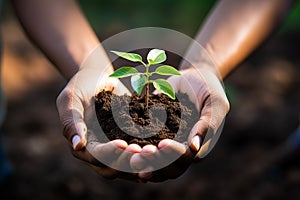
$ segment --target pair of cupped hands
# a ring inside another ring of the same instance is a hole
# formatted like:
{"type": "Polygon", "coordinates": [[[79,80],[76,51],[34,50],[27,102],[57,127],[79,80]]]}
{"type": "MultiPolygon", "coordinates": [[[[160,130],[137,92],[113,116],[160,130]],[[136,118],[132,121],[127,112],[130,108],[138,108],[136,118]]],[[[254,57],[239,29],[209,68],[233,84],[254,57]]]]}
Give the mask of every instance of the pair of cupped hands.
{"type": "Polygon", "coordinates": [[[129,144],[122,140],[105,141],[88,139],[90,135],[103,134],[100,129],[93,128],[97,121],[95,116],[94,101],[94,97],[97,91],[102,90],[109,90],[116,94],[121,95],[125,93],[129,94],[128,89],[117,79],[107,77],[113,72],[112,66],[106,62],[106,68],[101,68],[97,65],[86,63],[86,67],[81,67],[79,71],[75,74],[57,98],[57,106],[63,130],[63,134],[69,142],[71,151],[74,156],[83,161],[99,174],[103,177],[111,179],[118,178],[139,182],[161,182],[170,179],[175,179],[185,172],[190,165],[196,160],[205,156],[211,150],[219,136],[220,128],[229,109],[229,104],[222,86],[217,74],[212,66],[200,62],[188,68],[180,71],[182,75],[169,77],[168,80],[172,85],[176,93],[179,92],[186,93],[191,101],[195,104],[199,112],[199,119],[192,129],[186,143],[179,143],[173,140],[167,139],[162,140],[157,146],[149,145],[142,147],[136,144],[129,144]]]}

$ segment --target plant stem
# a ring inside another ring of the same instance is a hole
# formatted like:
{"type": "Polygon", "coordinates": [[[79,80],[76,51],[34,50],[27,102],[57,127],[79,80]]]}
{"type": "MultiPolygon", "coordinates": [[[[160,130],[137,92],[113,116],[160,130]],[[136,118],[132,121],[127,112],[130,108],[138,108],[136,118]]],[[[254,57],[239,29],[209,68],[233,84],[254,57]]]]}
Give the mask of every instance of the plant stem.
{"type": "Polygon", "coordinates": [[[148,65],[143,62],[144,61],[139,61],[146,67],[148,65]]]}
{"type": "Polygon", "coordinates": [[[145,88],[146,86],[145,91],[145,98],[146,108],[148,111],[148,106],[149,92],[149,73],[148,75],[150,64],[149,64],[145,66],[146,68],[146,74],[145,72],[146,76],[146,84],[145,88]]]}
{"type": "Polygon", "coordinates": [[[148,105],[149,91],[149,83],[147,83],[146,86],[146,95],[145,96],[146,108],[148,111],[148,105]]]}

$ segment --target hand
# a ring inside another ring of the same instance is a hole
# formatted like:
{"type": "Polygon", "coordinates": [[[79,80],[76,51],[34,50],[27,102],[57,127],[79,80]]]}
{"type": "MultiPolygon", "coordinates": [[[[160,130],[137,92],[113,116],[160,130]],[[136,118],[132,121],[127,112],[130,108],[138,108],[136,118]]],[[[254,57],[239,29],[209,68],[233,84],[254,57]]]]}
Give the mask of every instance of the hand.
{"type": "Polygon", "coordinates": [[[100,137],[104,135],[99,126],[95,113],[93,98],[98,90],[102,90],[103,89],[112,91],[117,94],[130,93],[124,85],[117,79],[108,78],[108,76],[112,71],[112,67],[109,65],[102,64],[102,66],[109,66],[105,68],[100,68],[101,64],[97,61],[99,56],[91,56],[97,59],[92,58],[86,61],[84,65],[73,77],[57,98],[57,106],[61,123],[63,127],[63,134],[69,142],[71,150],[74,156],[84,161],[100,175],[107,178],[121,178],[136,181],[138,180],[137,174],[124,172],[120,170],[120,166],[129,166],[129,160],[132,155],[141,151],[140,147],[136,145],[128,145],[125,141],[121,140],[108,141],[100,137]],[[106,161],[104,163],[100,161],[106,161]]]}
{"type": "Polygon", "coordinates": [[[200,117],[198,121],[191,130],[188,140],[188,144],[183,144],[167,139],[160,142],[157,148],[152,145],[146,146],[142,149],[141,153],[132,156],[131,163],[133,168],[140,170],[139,177],[145,181],[149,181],[158,182],[176,178],[186,171],[186,170],[195,159],[202,158],[209,153],[215,144],[219,136],[224,119],[229,109],[229,104],[224,91],[220,82],[215,74],[212,70],[200,66],[197,68],[191,68],[181,71],[182,75],[170,77],[168,81],[172,84],[176,92],[187,93],[190,99],[196,106],[200,113],[200,117]],[[158,163],[166,163],[165,160],[169,160],[173,157],[176,161],[160,169],[156,168],[158,163]]]}

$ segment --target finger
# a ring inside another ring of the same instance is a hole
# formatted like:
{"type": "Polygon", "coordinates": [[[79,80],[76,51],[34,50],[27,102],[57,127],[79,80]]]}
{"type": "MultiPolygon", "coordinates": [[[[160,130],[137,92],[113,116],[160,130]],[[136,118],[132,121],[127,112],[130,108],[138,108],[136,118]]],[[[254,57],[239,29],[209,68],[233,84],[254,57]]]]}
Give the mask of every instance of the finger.
{"type": "Polygon", "coordinates": [[[192,151],[191,150],[186,143],[180,143],[173,140],[167,139],[163,140],[159,143],[159,151],[163,158],[164,159],[168,159],[168,160],[176,162],[179,159],[183,160],[188,161],[193,159],[196,153],[192,151]]]}
{"type": "MultiPolygon", "coordinates": [[[[83,149],[85,150],[76,151],[72,151],[73,155],[79,159],[86,162],[87,165],[89,166],[100,175],[105,178],[109,179],[122,178],[120,179],[130,180],[136,182],[138,182],[138,178],[137,174],[122,172],[117,169],[110,167],[107,165],[102,163],[91,155],[87,149],[83,149]]],[[[116,149],[112,147],[114,146],[113,145],[121,150],[125,150],[127,146],[128,146],[126,142],[122,140],[113,140],[115,141],[111,141],[109,145],[106,145],[106,147],[101,147],[102,150],[111,155],[109,152],[114,153],[115,153],[116,149]]],[[[92,152],[96,153],[101,149],[98,147],[93,147],[94,151],[92,152]]],[[[94,145],[97,146],[98,144],[94,145]]]]}
{"type": "Polygon", "coordinates": [[[169,165],[179,158],[179,157],[185,153],[188,147],[173,140],[167,139],[165,139],[160,142],[157,149],[152,148],[149,148],[150,153],[143,153],[143,150],[141,154],[140,153],[141,158],[138,158],[142,160],[143,161],[137,162],[136,160],[136,165],[139,169],[143,167],[142,171],[149,167],[151,167],[155,170],[157,170],[165,167],[169,165]]]}
{"type": "Polygon", "coordinates": [[[207,132],[209,128],[209,123],[204,119],[200,119],[193,127],[190,133],[189,138],[189,143],[188,141],[190,147],[193,151],[197,152],[199,151],[202,144],[203,138],[205,138],[207,132]]]}
{"type": "Polygon", "coordinates": [[[142,149],[140,153],[136,153],[133,155],[132,156],[130,160],[130,164],[133,169],[138,170],[144,169],[147,166],[149,166],[149,162],[150,162],[155,159],[155,154],[157,151],[158,150],[156,146],[152,145],[145,145],[142,149]]]}
{"type": "Polygon", "coordinates": [[[117,152],[122,150],[126,148],[127,144],[126,142],[121,140],[116,140],[118,141],[112,141],[106,144],[96,143],[94,142],[93,146],[91,148],[91,144],[88,148],[83,148],[82,150],[76,151],[73,150],[71,151],[74,156],[79,159],[86,162],[86,164],[91,165],[105,169],[107,168],[111,168],[110,165],[111,160],[115,159],[113,158],[118,156],[117,152]],[[112,159],[110,160],[111,159],[106,158],[108,157],[112,159]]]}
{"type": "MultiPolygon", "coordinates": [[[[165,170],[168,175],[169,178],[173,178],[184,172],[185,170],[190,164],[193,160],[197,152],[193,152],[186,144],[179,143],[175,141],[171,141],[173,142],[169,142],[169,145],[164,146],[161,150],[164,159],[166,158],[170,159],[170,157],[173,161],[173,162],[163,169],[165,170]]],[[[164,142],[163,140],[161,146],[163,146],[164,142]]]]}
{"type": "Polygon", "coordinates": [[[173,140],[167,139],[163,139],[158,145],[158,152],[156,155],[156,159],[155,161],[160,163],[161,165],[163,164],[162,168],[169,165],[179,158],[181,156],[186,153],[186,151],[187,147],[183,144],[177,142],[173,140]]]}
{"type": "Polygon", "coordinates": [[[119,169],[119,170],[124,172],[128,172],[133,173],[131,172],[136,172],[131,166],[130,162],[133,155],[141,152],[142,148],[139,145],[135,144],[131,144],[123,151],[122,152],[117,159],[117,160],[116,166],[113,167],[119,169]]]}
{"type": "Polygon", "coordinates": [[[163,139],[158,145],[158,147],[159,151],[164,153],[165,154],[176,153],[176,155],[181,155],[185,153],[186,151],[186,147],[185,145],[174,140],[168,139],[163,139]]]}
{"type": "MultiPolygon", "coordinates": [[[[73,138],[72,139],[72,145],[74,150],[79,150],[85,147],[87,142],[87,129],[86,125],[84,121],[78,117],[77,120],[73,121],[76,123],[73,126],[75,126],[75,129],[72,131],[64,131],[66,136],[69,134],[69,137],[73,138]]],[[[71,126],[73,125],[69,125],[71,126]]]]}
{"type": "MultiPolygon", "coordinates": [[[[204,100],[202,109],[200,114],[201,114],[199,121],[194,125],[189,135],[188,142],[189,146],[194,152],[198,152],[200,149],[203,141],[207,134],[208,130],[210,130],[210,127],[212,123],[212,108],[212,99],[208,97],[204,100]]],[[[219,116],[215,116],[213,117],[217,117],[219,116]]]]}
{"type": "Polygon", "coordinates": [[[108,142],[116,146],[117,148],[125,150],[128,146],[127,142],[123,140],[119,139],[118,139],[108,142]]]}
{"type": "Polygon", "coordinates": [[[83,119],[83,106],[80,100],[74,95],[73,91],[72,91],[68,89],[64,89],[60,94],[57,99],[56,103],[60,118],[61,123],[63,127],[63,134],[70,143],[72,143],[74,151],[75,150],[79,150],[86,146],[87,141],[86,138],[87,132],[87,128],[85,123],[83,119]]]}
{"type": "Polygon", "coordinates": [[[155,159],[155,156],[158,150],[158,148],[156,146],[152,145],[147,145],[143,147],[140,155],[145,159],[146,159],[150,162],[155,159]]]}
{"type": "Polygon", "coordinates": [[[136,153],[135,154],[134,153],[130,159],[130,165],[133,170],[138,171],[143,169],[146,165],[146,160],[140,155],[142,154],[136,153]]]}
{"type": "Polygon", "coordinates": [[[120,151],[120,153],[122,149],[126,149],[127,145],[128,146],[126,142],[122,140],[115,140],[105,144],[94,142],[93,145],[88,146],[88,148],[84,148],[80,150],[76,151],[71,147],[71,151],[74,156],[79,159],[91,164],[103,167],[106,166],[101,162],[106,161],[106,164],[108,164],[108,159],[105,159],[104,155],[108,156],[109,157],[117,156],[116,152],[120,151]]]}
{"type": "Polygon", "coordinates": [[[135,166],[138,166],[139,170],[138,176],[144,181],[161,182],[166,180],[175,178],[181,175],[185,171],[192,161],[195,156],[195,154],[185,145],[169,139],[165,139],[160,142],[157,149],[150,146],[145,148],[144,152],[147,154],[143,154],[143,149],[141,154],[134,155],[131,161],[135,160],[135,166]],[[143,169],[140,169],[142,165],[143,169]]]}
{"type": "Polygon", "coordinates": [[[139,153],[143,150],[142,149],[138,144],[131,144],[126,148],[126,152],[127,151],[131,153],[139,153]]]}
{"type": "Polygon", "coordinates": [[[198,152],[197,156],[202,158],[210,152],[216,143],[221,133],[224,122],[225,117],[229,109],[229,105],[227,100],[223,99],[218,96],[210,95],[210,97],[204,101],[204,105],[201,111],[200,115],[201,115],[199,120],[194,126],[191,131],[189,136],[188,141],[190,147],[193,151],[198,152]]]}
{"type": "Polygon", "coordinates": [[[152,145],[145,145],[142,149],[141,153],[145,155],[150,154],[156,153],[157,149],[158,150],[156,146],[152,145]]]}
{"type": "Polygon", "coordinates": [[[128,146],[128,145],[125,141],[121,140],[115,140],[105,143],[97,143],[90,147],[89,145],[88,148],[88,149],[90,152],[96,159],[105,164],[108,166],[110,166],[114,165],[114,164],[118,158],[122,153],[128,146]]]}

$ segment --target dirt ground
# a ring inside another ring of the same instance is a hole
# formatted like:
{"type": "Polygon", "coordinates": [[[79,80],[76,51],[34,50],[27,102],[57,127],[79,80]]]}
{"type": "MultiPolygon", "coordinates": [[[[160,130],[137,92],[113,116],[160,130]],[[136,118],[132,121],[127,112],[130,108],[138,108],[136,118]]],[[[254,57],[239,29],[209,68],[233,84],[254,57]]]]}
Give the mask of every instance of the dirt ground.
{"type": "Polygon", "coordinates": [[[140,184],[119,180],[106,180],[100,177],[87,166],[72,156],[62,135],[55,104],[56,97],[66,82],[43,56],[27,40],[15,22],[8,22],[3,25],[4,49],[2,79],[7,97],[7,117],[2,131],[5,151],[13,168],[13,175],[1,189],[1,199],[87,199],[202,199],[300,199],[300,173],[299,154],[288,157],[286,162],[277,163],[276,159],[286,152],[285,140],[298,127],[300,111],[300,56],[300,33],[278,34],[274,36],[249,58],[230,77],[225,83],[232,107],[227,119],[221,138],[215,148],[202,162],[195,164],[182,176],[177,179],[157,184],[140,184]]]}

